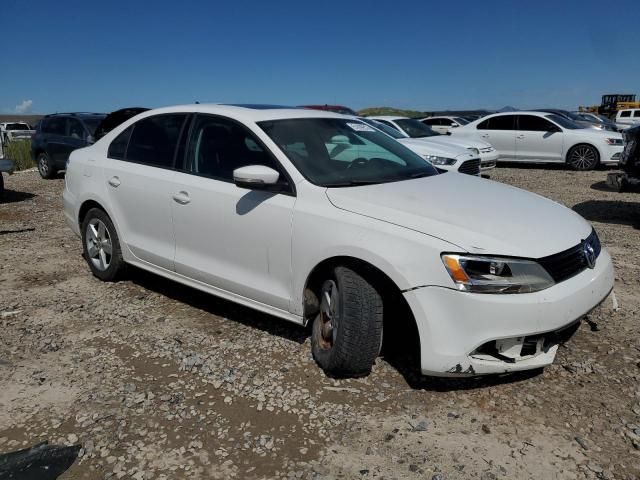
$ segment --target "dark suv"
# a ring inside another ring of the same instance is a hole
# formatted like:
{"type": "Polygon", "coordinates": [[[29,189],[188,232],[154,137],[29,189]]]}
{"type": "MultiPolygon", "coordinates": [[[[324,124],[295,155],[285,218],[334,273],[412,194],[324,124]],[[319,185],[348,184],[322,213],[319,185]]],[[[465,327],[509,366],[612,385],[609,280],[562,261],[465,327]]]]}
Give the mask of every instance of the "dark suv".
{"type": "Polygon", "coordinates": [[[32,158],[36,161],[39,173],[45,179],[51,178],[60,170],[65,169],[69,155],[72,151],[92,144],[95,140],[95,133],[97,128],[106,115],[98,113],[57,113],[43,117],[36,125],[36,133],[32,136],[31,143],[32,158]]]}

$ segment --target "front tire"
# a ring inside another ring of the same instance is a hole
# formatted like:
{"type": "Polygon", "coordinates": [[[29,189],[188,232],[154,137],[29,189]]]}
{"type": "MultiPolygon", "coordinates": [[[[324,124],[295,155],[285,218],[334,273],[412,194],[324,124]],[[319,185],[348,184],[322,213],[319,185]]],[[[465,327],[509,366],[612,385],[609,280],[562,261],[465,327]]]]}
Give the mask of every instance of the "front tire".
{"type": "Polygon", "coordinates": [[[383,304],[381,296],[371,284],[356,272],[348,268],[340,266],[333,269],[321,285],[319,298],[320,302],[319,312],[314,320],[311,339],[313,356],[318,364],[326,373],[336,376],[362,376],[369,373],[380,351],[382,340],[383,314],[383,304]]]}
{"type": "Polygon", "coordinates": [[[124,272],[126,265],[123,259],[118,236],[115,228],[109,216],[102,210],[98,208],[92,208],[86,215],[83,221],[81,230],[82,234],[83,251],[83,255],[94,276],[104,281],[114,281],[124,272]]]}
{"type": "Polygon", "coordinates": [[[50,159],[46,152],[41,152],[37,157],[37,165],[38,171],[40,175],[43,179],[52,179],[56,172],[50,159]]]}
{"type": "Polygon", "coordinates": [[[571,148],[567,155],[567,163],[575,170],[582,171],[595,169],[600,164],[599,153],[592,145],[580,144],[582,145],[577,145],[571,148]]]}

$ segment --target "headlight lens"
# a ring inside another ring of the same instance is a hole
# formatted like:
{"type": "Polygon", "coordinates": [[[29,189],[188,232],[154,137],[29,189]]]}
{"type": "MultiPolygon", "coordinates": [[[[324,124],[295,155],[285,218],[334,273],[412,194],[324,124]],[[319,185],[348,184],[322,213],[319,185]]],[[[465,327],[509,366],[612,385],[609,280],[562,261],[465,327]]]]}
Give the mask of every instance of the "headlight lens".
{"type": "Polygon", "coordinates": [[[545,289],[553,285],[554,281],[545,269],[539,264],[534,261],[521,259],[455,254],[442,254],[441,258],[450,276],[459,290],[478,293],[500,293],[509,294],[534,292],[545,289]]]}
{"type": "Polygon", "coordinates": [[[607,138],[606,141],[609,145],[617,145],[622,146],[623,144],[623,140],[618,138],[607,138]]]}
{"type": "Polygon", "coordinates": [[[449,166],[453,165],[458,161],[455,159],[449,158],[430,155],[424,155],[424,158],[432,164],[435,165],[444,165],[449,166]]]}
{"type": "Polygon", "coordinates": [[[472,147],[468,147],[470,148],[466,148],[470,151],[476,155],[478,155],[480,152],[478,148],[472,147]]]}

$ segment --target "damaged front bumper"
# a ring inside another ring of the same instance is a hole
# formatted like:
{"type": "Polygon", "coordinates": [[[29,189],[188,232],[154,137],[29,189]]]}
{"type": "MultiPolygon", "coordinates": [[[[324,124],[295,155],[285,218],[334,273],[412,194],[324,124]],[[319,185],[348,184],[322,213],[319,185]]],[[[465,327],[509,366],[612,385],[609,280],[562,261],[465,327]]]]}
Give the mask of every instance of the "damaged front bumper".
{"type": "Polygon", "coordinates": [[[449,288],[430,286],[408,291],[404,294],[414,315],[420,336],[421,368],[423,374],[437,376],[466,376],[512,372],[543,367],[553,362],[559,344],[568,339],[576,330],[582,317],[605,299],[613,288],[614,274],[611,257],[603,248],[594,269],[587,269],[575,276],[539,292],[524,294],[483,294],[462,292],[449,288]]]}

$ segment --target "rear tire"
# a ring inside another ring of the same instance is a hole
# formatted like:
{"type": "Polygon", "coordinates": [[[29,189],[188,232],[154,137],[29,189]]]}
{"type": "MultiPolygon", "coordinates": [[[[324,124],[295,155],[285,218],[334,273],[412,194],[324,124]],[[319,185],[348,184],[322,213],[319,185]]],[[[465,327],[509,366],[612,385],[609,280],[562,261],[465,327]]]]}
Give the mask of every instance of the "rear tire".
{"type": "Polygon", "coordinates": [[[37,165],[38,171],[40,175],[43,179],[49,179],[53,178],[56,172],[48,155],[46,152],[40,152],[37,157],[37,165]]]}
{"type": "Polygon", "coordinates": [[[102,210],[98,208],[91,208],[87,213],[82,223],[81,230],[81,235],[83,247],[83,255],[94,276],[104,281],[115,281],[120,277],[126,268],[126,265],[123,259],[118,236],[115,228],[109,216],[102,210]]]}
{"type": "Polygon", "coordinates": [[[590,145],[584,144],[574,146],[570,149],[567,155],[567,163],[575,170],[582,171],[595,169],[599,165],[600,161],[599,154],[596,148],[590,145]]]}
{"type": "Polygon", "coordinates": [[[383,325],[383,304],[381,296],[371,284],[357,273],[348,268],[340,266],[334,269],[322,283],[318,297],[320,301],[320,308],[313,324],[311,341],[313,356],[320,367],[328,374],[336,376],[363,376],[369,373],[381,349],[383,325]]]}

